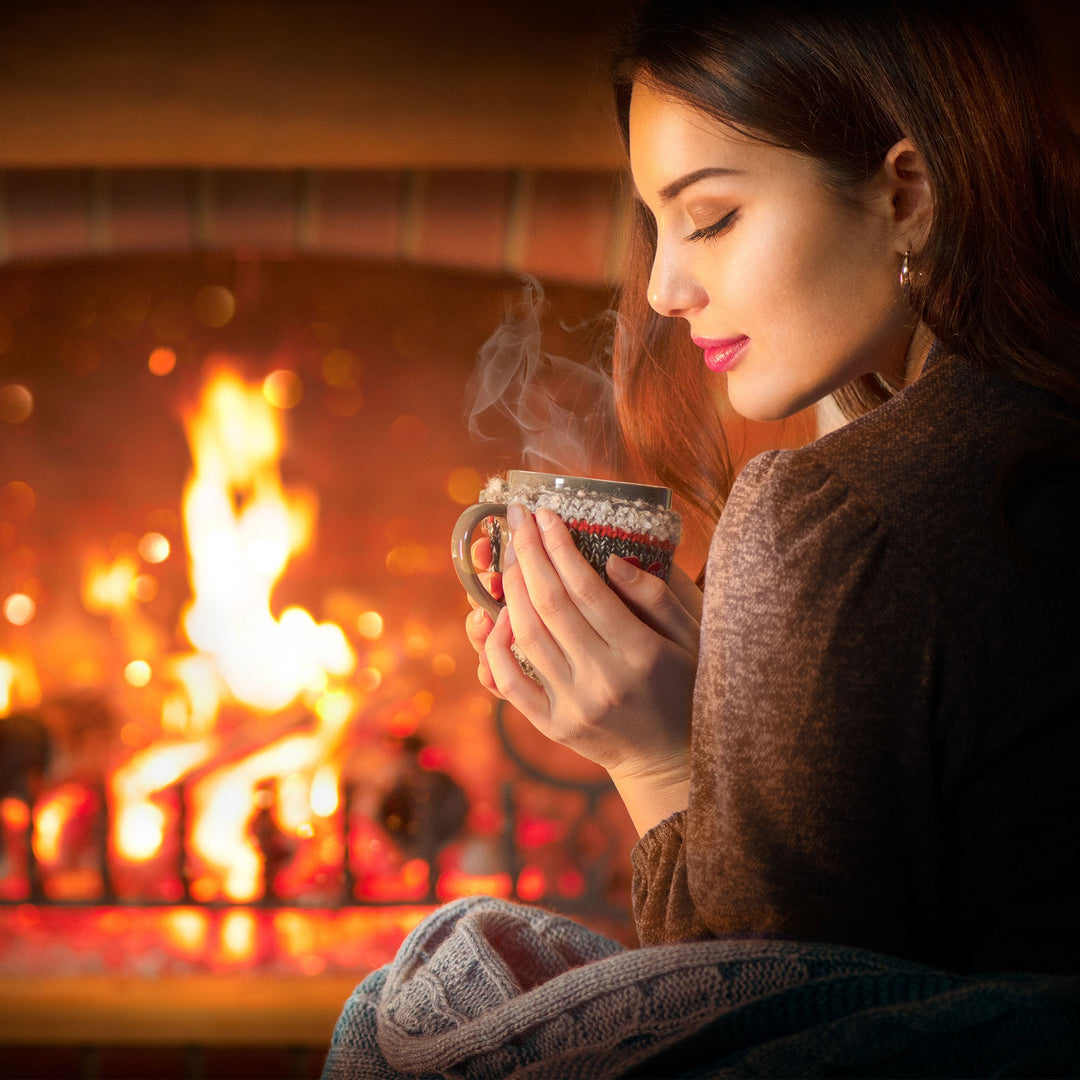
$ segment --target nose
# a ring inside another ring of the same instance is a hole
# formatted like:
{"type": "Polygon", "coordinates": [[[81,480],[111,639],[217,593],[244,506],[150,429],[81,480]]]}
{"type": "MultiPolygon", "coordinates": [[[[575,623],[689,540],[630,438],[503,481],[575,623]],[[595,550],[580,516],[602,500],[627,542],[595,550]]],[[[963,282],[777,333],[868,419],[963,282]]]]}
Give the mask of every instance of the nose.
{"type": "Polygon", "coordinates": [[[648,284],[647,298],[650,305],[659,315],[670,317],[685,317],[707,304],[707,295],[701,283],[682,260],[676,258],[662,246],[658,245],[648,284]]]}

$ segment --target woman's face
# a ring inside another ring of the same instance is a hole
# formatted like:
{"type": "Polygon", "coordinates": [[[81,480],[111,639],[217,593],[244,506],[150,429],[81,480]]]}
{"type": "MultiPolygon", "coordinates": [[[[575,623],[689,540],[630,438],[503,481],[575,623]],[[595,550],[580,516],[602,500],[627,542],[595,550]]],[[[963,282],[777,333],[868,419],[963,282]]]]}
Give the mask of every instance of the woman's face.
{"type": "Polygon", "coordinates": [[[905,239],[894,217],[894,195],[884,175],[872,179],[857,195],[859,205],[846,205],[825,183],[814,159],[745,137],[698,110],[638,82],[634,88],[630,112],[630,157],[637,192],[656,219],[658,240],[648,293],[649,304],[661,315],[684,318],[710,369],[727,373],[728,398],[738,413],[755,420],[779,419],[800,410],[862,374],[877,371],[902,378],[915,321],[899,287],[898,272],[905,239]]]}

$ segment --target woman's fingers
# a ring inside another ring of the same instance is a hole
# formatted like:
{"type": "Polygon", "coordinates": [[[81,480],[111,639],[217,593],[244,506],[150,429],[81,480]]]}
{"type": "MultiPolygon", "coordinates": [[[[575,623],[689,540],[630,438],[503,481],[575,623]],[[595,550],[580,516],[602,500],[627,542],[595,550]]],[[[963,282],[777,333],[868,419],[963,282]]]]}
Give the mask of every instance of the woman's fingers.
{"type": "MultiPolygon", "coordinates": [[[[501,579],[501,574],[490,570],[492,562],[492,552],[490,540],[483,536],[474,541],[470,549],[471,560],[481,584],[495,599],[501,599],[503,595],[501,579]]],[[[469,601],[476,608],[476,603],[470,596],[469,601]]]]}
{"type": "MultiPolygon", "coordinates": [[[[641,629],[637,621],[628,619],[625,604],[613,592],[579,551],[565,523],[552,512],[543,508],[538,510],[536,518],[543,546],[563,590],[573,601],[573,613],[584,620],[593,632],[615,649],[625,645],[630,637],[636,635],[641,629]]],[[[574,632],[580,640],[583,631],[568,619],[568,632],[574,632]]]]}
{"type": "Polygon", "coordinates": [[[486,570],[490,568],[492,561],[492,551],[490,541],[487,536],[480,536],[471,544],[470,554],[474,568],[486,570]]]}
{"type": "MultiPolygon", "coordinates": [[[[570,595],[561,571],[553,563],[533,516],[518,506],[512,506],[509,512],[513,517],[513,546],[504,571],[503,583],[515,638],[519,646],[539,670],[554,677],[560,673],[559,662],[564,669],[573,666],[569,658],[597,648],[596,634],[580,607],[589,601],[587,585],[583,594],[570,595]]],[[[599,577],[574,547],[579,570],[592,577],[594,589],[610,594],[599,577]]]]}
{"type": "Polygon", "coordinates": [[[673,590],[659,578],[612,554],[607,563],[608,579],[613,589],[630,609],[648,626],[696,657],[699,645],[700,623],[686,608],[673,590]]]}
{"type": "Polygon", "coordinates": [[[493,621],[488,613],[484,609],[476,606],[466,618],[465,623],[466,634],[470,644],[477,652],[481,652],[488,636],[493,626],[493,621]]]}
{"type": "Polygon", "coordinates": [[[518,660],[511,649],[516,635],[512,632],[508,611],[504,609],[495,623],[486,641],[483,656],[497,693],[538,725],[542,725],[550,710],[547,694],[540,684],[524,673],[518,660]]]}

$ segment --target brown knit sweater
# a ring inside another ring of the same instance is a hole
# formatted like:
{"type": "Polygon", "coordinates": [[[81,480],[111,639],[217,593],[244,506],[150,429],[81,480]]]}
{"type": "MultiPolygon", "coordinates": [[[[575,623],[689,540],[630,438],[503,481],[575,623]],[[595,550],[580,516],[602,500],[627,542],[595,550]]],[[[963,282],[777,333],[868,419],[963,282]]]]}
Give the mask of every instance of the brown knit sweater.
{"type": "Polygon", "coordinates": [[[934,353],[916,383],[871,413],[800,450],[764,453],[744,468],[722,516],[710,552],[694,706],[690,807],[652,828],[634,850],[634,902],[639,935],[644,944],[713,936],[764,936],[847,943],[961,970],[1080,971],[1080,909],[1073,880],[1080,876],[1080,451],[1076,416],[1049,394],[983,372],[964,359],[934,353]]]}

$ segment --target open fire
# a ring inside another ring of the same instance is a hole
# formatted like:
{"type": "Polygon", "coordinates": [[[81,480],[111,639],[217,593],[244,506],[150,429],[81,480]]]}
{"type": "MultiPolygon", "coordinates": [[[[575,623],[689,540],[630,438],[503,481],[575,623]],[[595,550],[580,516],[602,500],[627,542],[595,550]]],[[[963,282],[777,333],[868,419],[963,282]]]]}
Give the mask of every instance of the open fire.
{"type": "MultiPolygon", "coordinates": [[[[551,754],[514,715],[498,713],[475,685],[459,626],[463,607],[443,552],[449,524],[426,533],[417,515],[369,498],[354,510],[354,567],[340,550],[330,556],[339,582],[320,572],[320,501],[324,494],[297,463],[316,460],[328,418],[297,407],[313,397],[313,365],[330,422],[353,422],[362,394],[388,402],[368,423],[390,455],[366,454],[378,482],[396,454],[407,486],[418,460],[431,474],[419,496],[449,523],[478,490],[479,471],[441,454],[433,417],[424,417],[416,370],[380,376],[343,331],[316,320],[316,348],[277,349],[260,367],[242,354],[243,321],[267,317],[256,301],[223,319],[237,304],[233,291],[215,283],[195,291],[194,316],[209,306],[204,340],[168,338],[151,316],[162,304],[145,285],[146,335],[113,336],[118,353],[141,353],[143,372],[164,386],[180,362],[185,377],[166,399],[181,417],[186,475],[157,476],[150,505],[104,541],[88,526],[75,542],[79,579],[64,596],[64,583],[48,579],[24,534],[52,495],[48,481],[19,473],[18,455],[0,479],[3,621],[0,627],[0,829],[0,972],[117,970],[164,972],[251,967],[315,974],[327,970],[364,970],[385,960],[432,903],[479,892],[545,903],[599,918],[609,933],[625,925],[623,861],[629,842],[625,819],[602,778],[551,754]],[[370,535],[378,536],[379,574],[399,591],[355,584],[356,567],[373,564],[370,535]]],[[[57,382],[20,376],[9,362],[0,383],[0,407],[9,432],[32,424],[57,382]]],[[[459,455],[460,389],[446,409],[446,383],[462,387],[464,368],[426,391],[446,410],[447,437],[459,455]]],[[[128,449],[134,468],[144,448],[133,431],[128,449]]],[[[93,381],[85,361],[63,375],[93,381]]],[[[333,539],[348,538],[339,504],[333,539]]],[[[312,470],[331,477],[333,461],[312,470]]]]}

